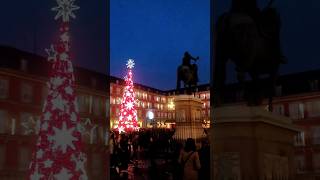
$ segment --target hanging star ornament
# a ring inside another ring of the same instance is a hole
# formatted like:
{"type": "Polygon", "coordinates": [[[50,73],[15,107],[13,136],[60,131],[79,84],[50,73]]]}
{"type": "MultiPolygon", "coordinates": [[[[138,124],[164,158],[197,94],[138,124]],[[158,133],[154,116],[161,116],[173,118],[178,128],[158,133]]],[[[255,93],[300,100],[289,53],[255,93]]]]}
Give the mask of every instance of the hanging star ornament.
{"type": "Polygon", "coordinates": [[[76,17],[73,11],[80,9],[80,7],[73,4],[75,0],[57,0],[58,6],[53,8],[52,7],[52,11],[56,11],[58,12],[54,19],[56,20],[60,18],[61,17],[63,22],[69,22],[71,17],[75,19],[76,17]]]}
{"type": "Polygon", "coordinates": [[[128,60],[126,66],[127,64],[127,68],[131,69],[134,68],[135,63],[133,59],[130,59],[128,60]]]}

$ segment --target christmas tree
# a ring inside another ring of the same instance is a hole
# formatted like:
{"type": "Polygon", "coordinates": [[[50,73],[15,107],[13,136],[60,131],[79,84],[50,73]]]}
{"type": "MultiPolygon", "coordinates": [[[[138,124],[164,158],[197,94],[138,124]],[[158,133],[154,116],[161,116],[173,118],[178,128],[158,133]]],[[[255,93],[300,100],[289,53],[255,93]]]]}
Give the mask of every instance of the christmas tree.
{"type": "Polygon", "coordinates": [[[125,132],[136,131],[139,129],[137,115],[137,111],[135,108],[135,98],[134,87],[132,77],[133,77],[132,70],[134,66],[134,60],[130,59],[129,59],[127,63],[128,74],[125,78],[126,87],[125,85],[122,101],[120,108],[120,114],[117,128],[119,132],[120,133],[125,132]]]}
{"type": "Polygon", "coordinates": [[[85,154],[81,152],[82,146],[80,128],[80,121],[77,102],[74,90],[75,86],[75,82],[72,63],[70,59],[70,51],[69,23],[70,17],[75,18],[73,11],[80,8],[72,3],[76,0],[57,0],[58,6],[53,8],[52,11],[57,11],[56,20],[61,18],[60,35],[59,41],[46,50],[48,54],[48,60],[51,65],[51,71],[49,74],[48,91],[48,95],[43,107],[43,112],[40,121],[40,129],[35,150],[32,156],[32,160],[29,167],[28,179],[37,180],[49,180],[54,179],[61,180],[68,179],[77,180],[81,179],[83,180],[88,179],[84,167],[86,160],[85,154]]]}

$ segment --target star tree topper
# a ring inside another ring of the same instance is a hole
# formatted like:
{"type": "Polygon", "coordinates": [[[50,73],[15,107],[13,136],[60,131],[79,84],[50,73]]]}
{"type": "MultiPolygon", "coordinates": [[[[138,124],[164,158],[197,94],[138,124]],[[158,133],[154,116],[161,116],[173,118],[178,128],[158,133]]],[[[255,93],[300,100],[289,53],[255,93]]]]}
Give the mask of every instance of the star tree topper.
{"type": "Polygon", "coordinates": [[[59,19],[61,16],[63,22],[69,22],[70,18],[70,17],[75,18],[76,18],[75,14],[72,12],[79,9],[80,7],[73,4],[75,0],[57,0],[58,6],[51,9],[54,11],[56,11],[58,12],[56,16],[55,15],[55,20],[59,19]]]}
{"type": "Polygon", "coordinates": [[[134,68],[135,63],[133,59],[130,59],[128,60],[126,66],[127,64],[127,68],[131,69],[134,68]]]}

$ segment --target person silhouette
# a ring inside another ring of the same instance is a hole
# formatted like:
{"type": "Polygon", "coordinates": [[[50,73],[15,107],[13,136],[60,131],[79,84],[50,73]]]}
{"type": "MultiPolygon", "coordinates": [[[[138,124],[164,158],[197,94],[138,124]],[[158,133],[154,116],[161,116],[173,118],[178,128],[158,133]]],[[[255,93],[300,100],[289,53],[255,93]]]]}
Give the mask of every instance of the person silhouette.
{"type": "Polygon", "coordinates": [[[198,83],[197,67],[197,65],[195,64],[191,65],[191,60],[197,61],[200,58],[198,57],[194,58],[194,57],[190,55],[188,51],[187,50],[184,54],[184,56],[182,60],[182,64],[183,66],[187,66],[191,71],[195,71],[194,73],[196,77],[195,77],[198,83]]]}

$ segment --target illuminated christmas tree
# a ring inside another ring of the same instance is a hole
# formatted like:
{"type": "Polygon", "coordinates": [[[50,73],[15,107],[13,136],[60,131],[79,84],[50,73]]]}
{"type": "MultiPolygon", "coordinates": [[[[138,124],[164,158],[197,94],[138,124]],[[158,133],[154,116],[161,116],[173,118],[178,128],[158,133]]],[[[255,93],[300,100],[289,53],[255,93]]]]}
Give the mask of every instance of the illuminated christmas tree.
{"type": "Polygon", "coordinates": [[[125,78],[126,87],[125,85],[121,106],[120,109],[120,114],[117,128],[119,132],[120,133],[125,132],[136,131],[139,129],[137,115],[137,111],[135,108],[135,98],[134,87],[132,78],[133,74],[132,75],[132,70],[135,64],[133,59],[129,59],[127,63],[128,74],[125,78]]]}
{"type": "Polygon", "coordinates": [[[80,8],[72,3],[76,0],[57,0],[58,6],[53,8],[52,11],[57,11],[56,20],[61,18],[60,35],[59,41],[46,50],[48,54],[48,60],[51,65],[51,71],[49,74],[48,91],[48,95],[43,107],[42,115],[40,119],[40,128],[35,150],[32,156],[32,160],[29,167],[28,179],[37,180],[51,180],[55,179],[60,180],[68,179],[73,180],[84,180],[88,179],[84,166],[86,159],[86,155],[81,151],[82,147],[80,128],[80,121],[77,102],[74,90],[75,86],[75,81],[73,71],[73,66],[70,57],[70,50],[69,23],[70,17],[75,18],[73,11],[80,8]]]}

